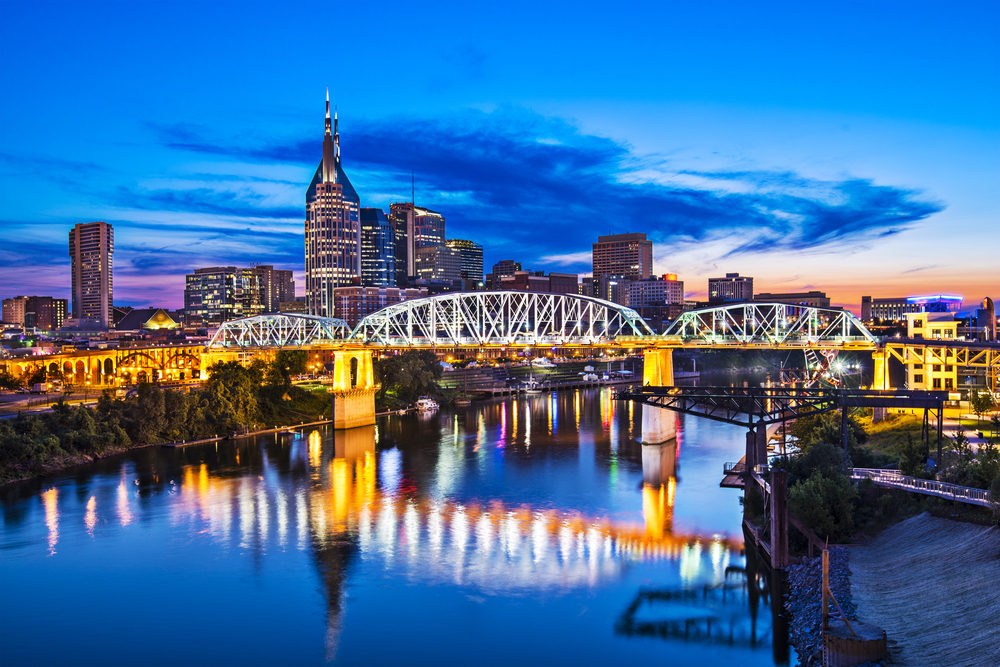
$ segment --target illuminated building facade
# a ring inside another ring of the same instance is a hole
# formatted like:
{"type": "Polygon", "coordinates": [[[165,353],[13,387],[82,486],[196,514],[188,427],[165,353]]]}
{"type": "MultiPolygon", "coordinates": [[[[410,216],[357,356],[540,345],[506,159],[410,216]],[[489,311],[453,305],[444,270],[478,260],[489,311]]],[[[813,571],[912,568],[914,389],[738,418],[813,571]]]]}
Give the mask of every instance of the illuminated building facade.
{"type": "Polygon", "coordinates": [[[114,237],[112,225],[99,221],[90,223],[78,223],[69,233],[69,254],[71,258],[72,290],[72,317],[83,323],[96,324],[105,330],[113,324],[113,268],[112,255],[114,251],[114,237]]]}
{"type": "Polygon", "coordinates": [[[360,212],[361,228],[362,284],[368,286],[396,286],[395,234],[393,225],[382,210],[377,208],[361,208],[360,212]]]}
{"type": "Polygon", "coordinates": [[[463,266],[461,250],[444,245],[433,245],[415,248],[415,269],[417,278],[429,281],[454,281],[462,279],[462,270],[463,266]]]}
{"type": "Polygon", "coordinates": [[[724,278],[709,278],[708,283],[709,302],[728,301],[748,301],[753,299],[753,278],[742,276],[737,273],[727,273],[724,278]]]}
{"type": "Polygon", "coordinates": [[[390,204],[390,220],[394,229],[396,266],[396,286],[407,285],[409,277],[417,277],[416,263],[417,259],[416,249],[445,244],[445,218],[441,214],[422,207],[417,207],[411,202],[398,202],[390,204]]]}
{"type": "Polygon", "coordinates": [[[55,298],[48,296],[17,296],[2,301],[3,322],[9,324],[15,324],[25,328],[34,328],[42,330],[50,330],[59,329],[67,318],[67,300],[55,298]]]}
{"type": "Polygon", "coordinates": [[[306,193],[305,256],[306,303],[310,314],[330,317],[334,311],[334,290],[338,287],[356,284],[361,281],[361,247],[360,200],[341,165],[336,113],[332,127],[327,93],[326,112],[326,124],[322,158],[306,193]]]}
{"type": "Polygon", "coordinates": [[[334,290],[335,304],[334,317],[345,320],[351,327],[356,326],[359,321],[369,314],[393,304],[408,300],[428,296],[428,288],[408,288],[355,286],[338,288],[334,290]]]}
{"type": "Polygon", "coordinates": [[[648,240],[645,233],[628,233],[597,237],[598,241],[592,245],[593,275],[595,281],[606,275],[622,276],[627,280],[641,280],[652,276],[652,241],[648,240]]]}
{"type": "MultiPolygon", "coordinates": [[[[913,349],[922,351],[923,358],[913,356],[911,362],[906,364],[907,388],[915,390],[940,390],[955,391],[958,387],[958,369],[955,356],[956,349],[927,347],[913,349]]],[[[909,338],[944,340],[953,340],[957,338],[958,321],[952,313],[912,312],[904,314],[909,338]]]]}
{"type": "Polygon", "coordinates": [[[184,308],[184,323],[187,328],[210,327],[217,327],[226,321],[260,314],[264,312],[262,297],[262,274],[255,268],[240,269],[231,266],[200,268],[185,277],[184,308]]]}
{"type": "Polygon", "coordinates": [[[908,313],[920,313],[924,312],[941,313],[957,311],[961,309],[963,297],[954,295],[934,295],[930,296],[920,296],[889,298],[874,298],[870,296],[862,296],[862,321],[869,322],[881,321],[902,322],[908,313]]]}
{"type": "Polygon", "coordinates": [[[758,294],[754,297],[755,301],[785,303],[795,305],[803,305],[824,308],[830,307],[830,300],[824,292],[818,291],[808,291],[810,292],[787,293],[762,293],[758,294]]]}
{"type": "Polygon", "coordinates": [[[275,269],[272,265],[255,265],[251,267],[260,275],[260,300],[264,313],[275,313],[280,311],[280,303],[295,300],[295,289],[292,271],[275,269]]]}
{"type": "Polygon", "coordinates": [[[626,305],[637,310],[644,306],[675,304],[682,304],[684,300],[684,282],[677,280],[677,274],[665,274],[661,276],[655,276],[641,281],[628,281],[625,286],[626,298],[626,305]]]}
{"type": "Polygon", "coordinates": [[[464,280],[471,280],[482,286],[484,276],[483,249],[481,245],[470,240],[460,239],[449,239],[444,243],[448,247],[459,250],[461,254],[461,278],[464,280]]]}

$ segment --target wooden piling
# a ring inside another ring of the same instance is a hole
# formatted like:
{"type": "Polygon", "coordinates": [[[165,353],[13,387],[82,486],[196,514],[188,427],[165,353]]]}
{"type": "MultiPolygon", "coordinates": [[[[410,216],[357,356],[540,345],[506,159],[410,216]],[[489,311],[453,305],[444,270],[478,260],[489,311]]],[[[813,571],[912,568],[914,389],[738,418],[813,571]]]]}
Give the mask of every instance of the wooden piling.
{"type": "Polygon", "coordinates": [[[787,475],[786,471],[774,468],[771,472],[771,501],[770,505],[771,511],[771,565],[773,570],[780,570],[786,568],[789,562],[788,533],[787,484],[787,475]]]}

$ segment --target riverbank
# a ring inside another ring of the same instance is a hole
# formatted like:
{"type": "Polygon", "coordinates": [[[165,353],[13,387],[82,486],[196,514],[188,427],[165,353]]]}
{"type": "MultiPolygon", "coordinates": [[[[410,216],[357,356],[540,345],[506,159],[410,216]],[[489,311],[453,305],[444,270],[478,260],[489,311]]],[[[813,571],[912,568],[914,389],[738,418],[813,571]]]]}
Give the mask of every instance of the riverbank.
{"type": "Polygon", "coordinates": [[[1000,595],[995,594],[1000,577],[1000,529],[942,519],[924,513],[888,528],[868,544],[851,550],[851,588],[858,615],[862,620],[885,629],[890,640],[890,654],[894,665],[1000,665],[1000,643],[997,636],[997,625],[1000,618],[1000,595]]]}
{"type": "MultiPolygon", "coordinates": [[[[816,557],[788,567],[788,590],[784,604],[790,616],[789,639],[799,657],[799,665],[806,667],[822,664],[821,602],[822,558],[816,557]]],[[[856,620],[857,614],[851,593],[850,562],[850,547],[830,547],[829,578],[830,588],[844,612],[850,620],[856,620]]]]}

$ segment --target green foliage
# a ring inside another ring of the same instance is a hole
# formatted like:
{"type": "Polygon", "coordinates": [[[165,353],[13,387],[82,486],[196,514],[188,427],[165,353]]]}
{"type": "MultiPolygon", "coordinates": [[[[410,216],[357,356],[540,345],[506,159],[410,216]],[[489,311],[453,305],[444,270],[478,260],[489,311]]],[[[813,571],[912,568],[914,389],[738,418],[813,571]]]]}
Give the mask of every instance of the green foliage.
{"type": "Polygon", "coordinates": [[[23,387],[23,384],[20,378],[12,374],[5,368],[0,369],[0,391],[5,390],[14,391],[23,387]]]}
{"type": "Polygon", "coordinates": [[[996,511],[1000,511],[1000,473],[993,479],[989,489],[991,503],[996,511]]]}
{"type": "Polygon", "coordinates": [[[411,350],[399,355],[389,356],[376,361],[374,367],[377,382],[381,384],[379,399],[384,400],[387,395],[391,395],[402,401],[412,401],[421,395],[434,394],[437,390],[437,381],[441,376],[443,370],[435,354],[428,350],[411,350]]]}
{"type": "Polygon", "coordinates": [[[848,539],[854,528],[854,505],[858,498],[857,488],[846,475],[817,472],[808,479],[797,483],[789,489],[788,496],[789,509],[819,537],[828,537],[831,542],[841,542],[848,539]]]}
{"type": "Polygon", "coordinates": [[[220,362],[209,367],[209,378],[201,392],[207,401],[207,408],[214,417],[213,421],[224,431],[238,430],[243,427],[252,427],[259,419],[259,410],[257,396],[259,384],[255,384],[252,371],[237,362],[220,362]]]}
{"type": "Polygon", "coordinates": [[[982,420],[982,416],[994,408],[994,403],[992,395],[988,391],[978,390],[974,390],[970,392],[969,402],[970,407],[980,420],[982,420]]]}
{"type": "Polygon", "coordinates": [[[913,439],[912,434],[907,434],[907,443],[900,456],[899,463],[900,472],[904,475],[916,477],[924,476],[925,472],[925,459],[923,447],[913,439]]]}
{"type": "Polygon", "coordinates": [[[44,367],[38,367],[24,371],[20,379],[22,386],[31,387],[35,384],[46,382],[46,372],[44,367]]]}
{"type": "Polygon", "coordinates": [[[291,376],[307,373],[308,353],[303,350],[280,350],[276,353],[274,361],[268,366],[265,376],[265,383],[269,385],[280,385],[287,388],[291,386],[291,376]]]}

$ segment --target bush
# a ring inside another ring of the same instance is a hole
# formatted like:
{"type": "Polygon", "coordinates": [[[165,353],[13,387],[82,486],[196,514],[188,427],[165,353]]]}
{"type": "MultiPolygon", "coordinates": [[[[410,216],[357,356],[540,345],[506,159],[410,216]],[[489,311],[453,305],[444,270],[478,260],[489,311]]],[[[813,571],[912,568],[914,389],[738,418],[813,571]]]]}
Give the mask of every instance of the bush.
{"type": "Polygon", "coordinates": [[[789,509],[795,515],[820,538],[828,537],[831,542],[841,542],[848,539],[854,528],[853,508],[859,492],[847,476],[842,474],[817,472],[808,479],[797,483],[789,489],[788,498],[789,509]]]}

